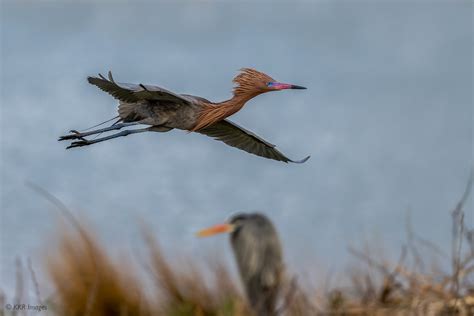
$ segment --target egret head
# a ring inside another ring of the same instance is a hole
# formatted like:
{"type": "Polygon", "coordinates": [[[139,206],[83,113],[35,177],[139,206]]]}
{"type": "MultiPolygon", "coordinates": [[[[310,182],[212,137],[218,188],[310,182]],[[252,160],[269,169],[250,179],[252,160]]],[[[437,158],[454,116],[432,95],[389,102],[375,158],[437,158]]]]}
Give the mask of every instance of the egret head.
{"type": "Polygon", "coordinates": [[[234,95],[245,94],[258,94],[267,92],[272,91],[277,91],[287,89],[307,89],[301,86],[279,82],[267,75],[254,69],[248,68],[242,68],[240,72],[233,80],[236,85],[233,91],[234,95]]]}

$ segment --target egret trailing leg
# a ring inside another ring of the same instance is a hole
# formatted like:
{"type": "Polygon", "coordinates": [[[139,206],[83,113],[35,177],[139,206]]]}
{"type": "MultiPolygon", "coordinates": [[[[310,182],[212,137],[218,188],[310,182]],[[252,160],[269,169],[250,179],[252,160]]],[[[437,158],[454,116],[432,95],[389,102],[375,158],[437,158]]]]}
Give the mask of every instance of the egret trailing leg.
{"type": "Polygon", "coordinates": [[[88,140],[84,138],[80,137],[81,139],[82,140],[72,142],[70,146],[66,147],[69,149],[69,148],[86,146],[105,141],[115,138],[127,136],[131,134],[141,133],[146,132],[152,131],[156,131],[157,130],[152,127],[142,128],[140,129],[124,130],[115,134],[91,140],[88,140]]]}
{"type": "Polygon", "coordinates": [[[114,130],[120,130],[121,128],[136,125],[140,123],[135,122],[131,122],[129,123],[122,123],[114,124],[108,127],[94,130],[86,132],[79,132],[75,130],[74,130],[69,131],[73,134],[64,135],[66,136],[60,136],[59,141],[71,139],[81,139],[87,136],[106,132],[114,130]]]}

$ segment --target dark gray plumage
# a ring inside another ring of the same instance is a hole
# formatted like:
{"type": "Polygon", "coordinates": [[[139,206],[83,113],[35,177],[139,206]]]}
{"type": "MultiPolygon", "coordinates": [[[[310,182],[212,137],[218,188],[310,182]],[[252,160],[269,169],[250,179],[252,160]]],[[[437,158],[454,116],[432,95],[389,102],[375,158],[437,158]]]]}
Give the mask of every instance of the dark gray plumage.
{"type": "Polygon", "coordinates": [[[230,223],[236,227],[231,234],[231,243],[240,273],[250,304],[256,312],[258,316],[273,316],[276,312],[276,306],[284,267],[282,257],[282,249],[278,235],[272,223],[266,216],[256,213],[251,214],[240,214],[231,218],[230,223]]]}
{"type": "Polygon", "coordinates": [[[226,223],[213,226],[207,229],[202,230],[197,234],[202,237],[209,236],[219,233],[231,233],[230,239],[240,276],[244,286],[250,304],[257,316],[272,316],[276,315],[276,307],[281,286],[283,281],[284,267],[282,255],[282,249],[278,235],[272,223],[265,215],[258,213],[254,213],[246,214],[242,213],[234,216],[226,223]]]}

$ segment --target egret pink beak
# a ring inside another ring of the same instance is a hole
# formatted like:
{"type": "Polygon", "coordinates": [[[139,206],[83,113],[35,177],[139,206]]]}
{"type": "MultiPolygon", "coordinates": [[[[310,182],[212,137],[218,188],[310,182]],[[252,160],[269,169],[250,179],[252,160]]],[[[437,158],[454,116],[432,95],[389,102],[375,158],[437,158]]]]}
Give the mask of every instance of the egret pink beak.
{"type": "Polygon", "coordinates": [[[199,237],[206,237],[221,233],[229,233],[233,231],[234,230],[234,226],[230,224],[224,223],[226,224],[218,224],[205,229],[199,231],[196,235],[199,237]]]}
{"type": "Polygon", "coordinates": [[[301,86],[290,84],[283,83],[277,82],[272,82],[269,86],[273,89],[277,90],[292,89],[306,89],[306,88],[301,86]]]}

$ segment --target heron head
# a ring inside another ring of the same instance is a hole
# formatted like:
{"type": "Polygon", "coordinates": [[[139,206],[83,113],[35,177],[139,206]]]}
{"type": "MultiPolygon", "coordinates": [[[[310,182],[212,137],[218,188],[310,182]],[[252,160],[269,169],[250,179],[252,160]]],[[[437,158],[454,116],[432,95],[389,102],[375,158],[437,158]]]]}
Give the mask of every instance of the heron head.
{"type": "Polygon", "coordinates": [[[222,233],[231,233],[235,232],[241,228],[249,217],[249,214],[240,213],[233,216],[227,221],[225,223],[217,224],[197,232],[197,236],[202,237],[206,237],[222,233]]]}
{"type": "Polygon", "coordinates": [[[264,215],[257,213],[253,213],[249,214],[245,213],[239,213],[232,216],[229,220],[224,223],[218,224],[199,231],[196,236],[202,237],[206,237],[222,233],[226,233],[237,234],[242,227],[247,225],[252,226],[264,226],[270,222],[264,215]]]}
{"type": "Polygon", "coordinates": [[[236,85],[234,88],[234,95],[243,94],[258,94],[267,92],[272,91],[277,91],[287,89],[307,89],[301,86],[279,82],[274,79],[266,74],[251,68],[243,68],[239,74],[233,80],[236,85]]]}
{"type": "Polygon", "coordinates": [[[206,237],[222,233],[231,233],[233,232],[235,228],[233,224],[229,223],[223,223],[221,224],[217,224],[207,228],[200,230],[195,234],[199,237],[206,237]]]}

